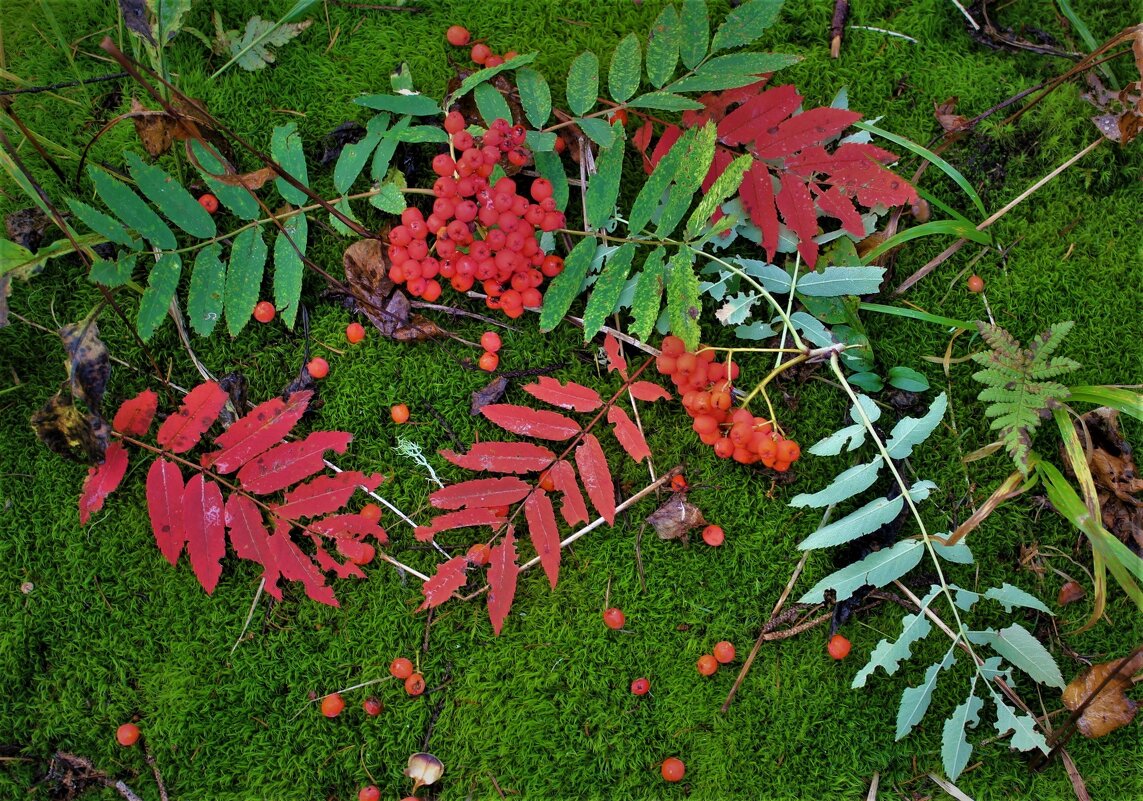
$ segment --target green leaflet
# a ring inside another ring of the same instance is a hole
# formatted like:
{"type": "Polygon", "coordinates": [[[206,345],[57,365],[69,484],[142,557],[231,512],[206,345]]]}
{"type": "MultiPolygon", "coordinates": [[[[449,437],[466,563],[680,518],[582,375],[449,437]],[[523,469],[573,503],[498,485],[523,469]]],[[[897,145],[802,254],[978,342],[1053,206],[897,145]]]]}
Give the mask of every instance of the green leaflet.
{"type": "MultiPolygon", "coordinates": [[[[75,253],[77,249],[69,238],[63,237],[41,247],[34,253],[14,242],[0,238],[0,277],[14,277],[24,281],[41,271],[49,260],[66,254],[75,253]]],[[[92,245],[100,243],[102,239],[98,234],[75,235],[78,249],[85,251],[92,245]]]]}
{"type": "Polygon", "coordinates": [[[944,722],[942,740],[942,760],[945,771],[950,781],[955,781],[967,765],[973,748],[966,738],[966,728],[970,726],[975,727],[979,722],[979,713],[983,706],[983,701],[974,695],[975,682],[974,678],[973,688],[965,702],[957,707],[949,718],[944,722]]]}
{"type": "Polygon", "coordinates": [[[632,33],[624,37],[616,47],[609,66],[608,85],[611,96],[616,102],[622,103],[628,100],[637,90],[640,82],[641,66],[641,54],[638,36],[632,33]]]}
{"type": "Polygon", "coordinates": [[[956,661],[951,647],[941,662],[930,665],[921,684],[915,687],[907,687],[902,694],[896,721],[896,739],[899,740],[908,735],[911,731],[923,718],[931,702],[932,695],[939,672],[947,669],[954,665],[956,661]]]}
{"type": "Polygon", "coordinates": [[[398,186],[390,181],[380,185],[376,194],[370,196],[369,201],[371,205],[389,214],[400,214],[407,206],[404,195],[398,186]]]}
{"type": "Polygon", "coordinates": [[[551,151],[555,150],[556,142],[559,137],[555,132],[543,133],[532,131],[527,131],[525,137],[526,146],[533,151],[551,151]]]}
{"type": "Polygon", "coordinates": [[[614,126],[605,119],[593,117],[589,118],[577,118],[575,121],[589,138],[598,145],[605,148],[611,147],[614,141],[614,129],[622,126],[614,126]]]}
{"type": "Polygon", "coordinates": [[[125,228],[115,219],[76,199],[68,198],[66,202],[75,216],[94,231],[110,241],[127,247],[136,251],[140,249],[141,243],[129,234],[125,228]]]}
{"type": "Polygon", "coordinates": [[[595,284],[583,316],[585,342],[589,341],[597,334],[609,315],[614,311],[629,274],[636,248],[635,243],[626,243],[614,253],[606,263],[595,284]]]}
{"type": "MultiPolygon", "coordinates": [[[[271,156],[278,165],[304,186],[309,186],[307,165],[300,135],[297,132],[297,125],[291,122],[274,128],[271,141],[271,156]]],[[[280,177],[274,180],[280,194],[287,202],[297,206],[306,204],[308,198],[307,194],[280,177]]]]}
{"type": "Polygon", "coordinates": [[[673,5],[666,5],[653,24],[649,34],[646,53],[646,69],[649,80],[654,87],[659,88],[667,81],[674,72],[679,53],[680,41],[679,17],[673,5]]]}
{"type": "MultiPolygon", "coordinates": [[[[907,615],[902,619],[902,634],[893,642],[883,638],[870,654],[869,662],[856,674],[851,684],[851,690],[864,687],[868,678],[874,673],[877,667],[881,667],[887,675],[892,675],[900,668],[900,662],[911,658],[911,646],[930,633],[932,626],[923,612],[942,591],[941,585],[934,585],[922,600],[918,612],[907,615]]],[[[900,728],[898,732],[900,738],[900,728]]]]}
{"type": "Polygon", "coordinates": [[[1102,406],[1109,406],[1137,419],[1143,421],[1143,394],[1130,390],[1108,386],[1098,386],[1082,385],[1069,387],[1070,393],[1069,400],[1084,403],[1092,403],[1102,406]]]}
{"type": "Polygon", "coordinates": [[[592,51],[585,51],[579,55],[571,65],[566,84],[566,94],[569,110],[576,116],[581,116],[589,111],[595,105],[598,94],[599,84],[599,64],[597,56],[592,51]]]}
{"type": "MultiPolygon", "coordinates": [[[[347,197],[342,197],[333,204],[333,208],[350,220],[359,224],[361,223],[352,210],[350,203],[347,197]]],[[[338,233],[344,236],[348,236],[355,235],[356,232],[340,219],[331,212],[330,215],[330,224],[338,233]]]]}
{"type": "Polygon", "coordinates": [[[854,386],[869,392],[879,392],[883,387],[883,381],[876,373],[868,372],[859,372],[848,376],[847,381],[850,385],[854,386]]]}
{"type": "MultiPolygon", "coordinates": [[[[865,442],[866,430],[857,411],[857,405],[852,405],[850,411],[850,417],[856,424],[844,427],[820,440],[809,448],[808,452],[817,456],[834,456],[840,454],[843,447],[850,451],[855,450],[865,442]]],[[[879,407],[866,395],[858,394],[857,399],[871,422],[875,422],[879,419],[881,412],[879,407]]]]}
{"type": "Polygon", "coordinates": [[[472,93],[479,111],[487,126],[491,126],[492,122],[497,119],[512,120],[512,114],[507,102],[497,88],[489,83],[484,83],[477,86],[472,93]]]}
{"type": "Polygon", "coordinates": [[[748,0],[728,14],[725,20],[718,29],[711,44],[711,52],[742,46],[755,40],[776,21],[784,0],[748,0]]]}
{"type": "Polygon", "coordinates": [[[142,296],[137,321],[137,329],[140,336],[145,342],[149,341],[167,313],[175,294],[179,281],[182,263],[178,253],[164,253],[156,262],[150,271],[149,282],[142,296]]]}
{"type": "Polygon", "coordinates": [[[836,297],[846,295],[855,295],[872,294],[878,292],[885,272],[883,268],[875,267],[856,267],[828,266],[821,272],[810,272],[799,279],[797,286],[798,293],[812,297],[836,297]]]}
{"type": "Polygon", "coordinates": [[[701,313],[701,304],[698,278],[692,267],[694,256],[690,249],[680,249],[670,260],[666,267],[667,308],[671,331],[682,339],[689,350],[693,350],[698,344],[700,333],[698,319],[701,313]]]}
{"type": "Polygon", "coordinates": [[[155,247],[162,250],[172,250],[178,245],[173,233],[163,220],[125,184],[104,171],[89,165],[88,173],[100,197],[108,207],[124,224],[138,233],[155,247]]]}
{"type": "Polygon", "coordinates": [[[390,83],[392,88],[395,92],[402,93],[413,92],[413,79],[409,66],[407,62],[402,62],[399,66],[390,76],[390,83]]]}
{"type": "Polygon", "coordinates": [[[196,256],[190,283],[187,307],[187,312],[192,329],[200,336],[209,336],[222,316],[223,310],[223,296],[226,279],[226,265],[220,260],[221,246],[215,242],[201,249],[196,256]]]}
{"type": "Polygon", "coordinates": [[[999,735],[1003,736],[1009,731],[1013,732],[1009,743],[1011,747],[1023,751],[1038,749],[1045,754],[1050,753],[1050,748],[1041,732],[1036,729],[1036,721],[1030,716],[1026,714],[1018,714],[1004,702],[998,694],[993,691],[992,696],[997,708],[997,717],[994,725],[999,735]]]}
{"type": "Polygon", "coordinates": [[[665,250],[660,245],[646,259],[636,285],[631,310],[634,322],[630,332],[639,339],[646,341],[659,316],[664,285],[664,272],[665,250]]]}
{"type": "Polygon", "coordinates": [[[799,599],[798,603],[822,603],[826,590],[833,589],[838,602],[848,599],[865,584],[881,587],[901,577],[917,566],[925,552],[925,544],[919,540],[902,540],[890,547],[872,553],[863,559],[836,571],[820,581],[799,599]]]}
{"type": "Polygon", "coordinates": [[[530,68],[520,68],[516,74],[517,87],[520,97],[521,105],[528,120],[536,129],[542,128],[549,118],[551,110],[551,93],[547,82],[540,73],[530,68]]]}
{"type": "Polygon", "coordinates": [[[1065,684],[1058,667],[1048,651],[1034,636],[1018,623],[1014,623],[997,632],[991,629],[968,632],[967,637],[973,644],[988,645],[1011,664],[1028,674],[1036,682],[1063,689],[1065,684]]]}
{"type": "Polygon", "coordinates": [[[754,74],[698,74],[687,76],[667,85],[664,89],[671,92],[702,92],[719,91],[747,86],[760,80],[754,74]]]}
{"type": "Polygon", "coordinates": [[[232,245],[224,292],[224,304],[229,334],[236,337],[248,322],[259,296],[264,268],[267,256],[267,246],[262,236],[261,225],[243,231],[236,236],[232,245]]]}
{"type": "Polygon", "coordinates": [[[680,40],[680,55],[685,68],[692,69],[698,65],[706,55],[709,38],[709,20],[706,0],[683,0],[680,18],[682,30],[680,40]]]}
{"type": "Polygon", "coordinates": [[[398,119],[376,147],[370,171],[371,181],[378,181],[387,173],[391,161],[400,140],[399,138],[410,126],[411,118],[407,116],[398,119]]]}
{"type": "Polygon", "coordinates": [[[703,108],[702,104],[679,95],[663,91],[643,94],[629,101],[627,105],[631,108],[642,108],[673,111],[698,110],[703,108]]]}
{"type": "Polygon", "coordinates": [[[984,592],[984,597],[992,600],[996,600],[1004,606],[1006,612],[1011,612],[1013,608],[1017,606],[1034,609],[1054,617],[1053,612],[1039,600],[1025,591],[1005,582],[1001,587],[993,587],[984,592]]]}
{"type": "Polygon", "coordinates": [[[882,456],[877,456],[870,462],[854,466],[837,475],[829,485],[820,491],[810,494],[803,493],[796,496],[791,500],[789,505],[798,508],[804,507],[821,508],[846,500],[869,488],[876,480],[883,462],[882,456]]]}
{"type": "Polygon", "coordinates": [[[387,130],[390,118],[389,114],[384,113],[373,116],[367,124],[365,136],[357,142],[344,146],[335,166],[333,175],[334,187],[339,194],[346,194],[354,182],[360,175],[370,155],[380,142],[383,134],[387,130]]]}
{"type": "Polygon", "coordinates": [[[282,230],[277,233],[274,246],[274,298],[275,306],[282,316],[283,323],[291,330],[294,326],[299,306],[302,286],[304,264],[299,252],[305,255],[308,242],[308,221],[305,215],[297,214],[285,221],[282,230]]]}
{"type": "Polygon", "coordinates": [[[221,204],[242,220],[251,221],[258,218],[261,210],[257,201],[246,188],[239,186],[230,186],[211,176],[226,173],[223,163],[201,141],[192,139],[190,143],[192,152],[198,163],[198,171],[211,191],[219,200],[221,204]]]}
{"type": "Polygon", "coordinates": [[[890,368],[887,376],[889,384],[898,389],[911,392],[922,392],[929,389],[929,381],[924,375],[913,369],[901,366],[890,368]]]}
{"type": "Polygon", "coordinates": [[[212,238],[218,233],[212,217],[185,188],[160,168],[144,163],[137,154],[129,152],[124,155],[130,172],[140,190],[173,223],[190,235],[202,239],[212,238]]]}
{"type": "Polygon", "coordinates": [[[516,69],[531,63],[536,57],[536,53],[517,55],[516,57],[497,66],[488,68],[484,68],[470,75],[462,81],[459,87],[445,99],[442,108],[446,109],[450,107],[460,98],[480,84],[489,80],[504,71],[516,69]]]}
{"type": "Polygon", "coordinates": [[[798,544],[798,549],[807,550],[835,546],[869,534],[897,517],[904,505],[904,500],[901,495],[891,499],[883,497],[877,498],[841,519],[819,529],[798,544]]]}
{"type": "Polygon", "coordinates": [[[536,169],[540,176],[551,182],[553,187],[553,197],[556,202],[557,208],[561,210],[565,209],[569,196],[569,186],[567,177],[565,173],[562,161],[555,152],[535,152],[533,156],[535,163],[536,169]]]}
{"type": "Polygon", "coordinates": [[[544,295],[544,301],[540,317],[540,329],[545,332],[554,329],[567,313],[578,294],[592,262],[597,246],[597,240],[593,237],[583,237],[565,259],[563,271],[553,279],[544,295]]]}
{"type": "Polygon", "coordinates": [[[382,94],[364,96],[353,99],[354,104],[381,111],[385,111],[400,115],[423,116],[436,116],[440,114],[440,108],[437,102],[431,98],[420,94],[398,95],[388,95],[382,94]]]}
{"type": "Polygon", "coordinates": [[[737,157],[715,181],[699,203],[689,219],[685,231],[685,238],[692,239],[707,225],[711,216],[717,207],[733,194],[737,192],[745,173],[753,163],[753,157],[747,154],[737,157]]]}
{"type": "Polygon", "coordinates": [[[116,261],[111,261],[97,258],[93,263],[88,279],[95,283],[112,288],[124,285],[131,279],[135,264],[137,253],[121,253],[116,261]]]}
{"type": "Polygon", "coordinates": [[[906,459],[915,447],[930,436],[942,420],[948,404],[946,395],[943,391],[932,403],[927,413],[922,418],[904,417],[894,427],[886,443],[886,450],[892,459],[906,459]]]}
{"type": "Polygon", "coordinates": [[[589,227],[595,229],[602,228],[612,216],[618,196],[622,175],[624,151],[625,147],[624,130],[622,126],[614,126],[617,133],[616,138],[611,147],[602,149],[597,159],[597,173],[589,179],[585,202],[587,223],[589,227]]]}
{"type": "Polygon", "coordinates": [[[803,58],[797,55],[776,53],[750,53],[744,52],[715,57],[708,60],[696,69],[696,75],[748,75],[755,76],[776,71],[800,62],[803,58]]]}
{"type": "Polygon", "coordinates": [[[669,237],[677,226],[693,199],[708,171],[714,155],[716,138],[716,129],[713,122],[708,122],[698,131],[691,147],[682,162],[675,176],[674,182],[655,229],[656,235],[661,238],[669,237]]]}

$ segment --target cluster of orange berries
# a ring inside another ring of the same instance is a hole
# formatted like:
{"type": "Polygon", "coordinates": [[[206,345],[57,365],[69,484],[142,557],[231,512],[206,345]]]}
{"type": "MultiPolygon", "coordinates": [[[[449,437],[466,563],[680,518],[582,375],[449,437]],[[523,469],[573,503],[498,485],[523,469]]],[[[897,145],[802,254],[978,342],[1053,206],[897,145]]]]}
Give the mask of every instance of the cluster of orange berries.
{"type": "Polygon", "coordinates": [[[681,338],[670,335],[664,338],[656,365],[660,373],[668,376],[683,395],[682,404],[693,419],[692,427],[704,443],[712,446],[719,458],[731,458],[742,464],[760,463],[781,473],[800,457],[800,447],[795,441],[784,437],[768,420],[755,416],[745,407],[733,408],[733,382],[739,375],[738,365],[732,363],[728,366],[716,361],[714,349],[701,349],[696,353],[688,352],[681,338]]]}

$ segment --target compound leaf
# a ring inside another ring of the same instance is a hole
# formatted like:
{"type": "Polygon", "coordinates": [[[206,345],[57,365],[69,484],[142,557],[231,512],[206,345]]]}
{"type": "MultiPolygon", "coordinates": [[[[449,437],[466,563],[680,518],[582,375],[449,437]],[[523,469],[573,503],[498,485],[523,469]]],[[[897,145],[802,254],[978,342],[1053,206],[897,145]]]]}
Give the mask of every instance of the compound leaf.
{"type": "Polygon", "coordinates": [[[872,553],[863,559],[833,573],[823,579],[799,599],[799,603],[819,603],[823,601],[826,589],[834,589],[838,602],[848,599],[859,589],[867,584],[876,587],[881,587],[906,574],[919,563],[925,551],[924,543],[918,540],[903,540],[890,547],[872,553]]]}

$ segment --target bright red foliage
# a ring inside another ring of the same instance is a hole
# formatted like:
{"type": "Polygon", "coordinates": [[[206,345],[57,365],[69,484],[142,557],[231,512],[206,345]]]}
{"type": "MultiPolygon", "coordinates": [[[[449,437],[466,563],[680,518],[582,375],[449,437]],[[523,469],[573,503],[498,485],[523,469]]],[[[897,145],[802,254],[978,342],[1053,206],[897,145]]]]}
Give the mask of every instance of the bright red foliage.
{"type": "Polygon", "coordinates": [[[324,467],[324,453],[327,449],[343,454],[353,436],[346,432],[314,432],[301,441],[281,444],[264,453],[242,467],[238,473],[238,480],[247,491],[257,494],[267,494],[281,490],[318,472],[324,467]]]}
{"type": "Polygon", "coordinates": [[[303,416],[313,392],[307,390],[291,394],[288,404],[278,397],[260,404],[216,439],[216,444],[222,446],[222,450],[206,454],[201,459],[201,465],[223,474],[233,472],[280,441],[303,416]]]}
{"type": "Polygon", "coordinates": [[[603,402],[598,393],[594,390],[574,382],[563,384],[549,376],[540,376],[536,383],[528,384],[522,387],[524,391],[538,399],[561,408],[582,412],[589,412],[598,409],[603,402]]]}
{"type": "Polygon", "coordinates": [[[581,443],[575,450],[575,460],[589,498],[596,510],[610,525],[614,525],[616,503],[611,473],[601,446],[597,438],[591,434],[585,434],[581,443]]]}
{"type": "Polygon", "coordinates": [[[215,420],[228,399],[227,393],[215,382],[206,382],[191,390],[186,396],[180,409],[165,420],[159,429],[157,436],[158,445],[173,453],[182,453],[191,449],[198,443],[205,432],[215,420]]]}
{"type": "Polygon", "coordinates": [[[626,381],[628,377],[627,370],[627,363],[622,353],[622,346],[616,337],[610,333],[605,335],[604,344],[604,348],[608,358],[608,372],[619,371],[621,377],[626,381]]]}
{"type": "Polygon", "coordinates": [[[145,390],[134,398],[124,401],[113,418],[113,428],[120,433],[131,436],[142,436],[146,435],[156,412],[158,399],[156,393],[150,390],[145,390]]]}
{"type": "Polygon", "coordinates": [[[464,507],[493,507],[512,504],[524,499],[530,491],[530,485],[515,477],[504,477],[500,478],[476,479],[448,486],[435,492],[430,495],[430,503],[437,508],[450,509],[458,509],[464,507]]]}
{"type": "Polygon", "coordinates": [[[512,433],[541,439],[558,441],[570,439],[582,430],[577,422],[559,413],[506,404],[491,404],[483,407],[480,412],[492,422],[512,433]]]}
{"type": "Polygon", "coordinates": [[[613,431],[618,441],[631,458],[637,462],[652,455],[643,434],[622,408],[618,406],[612,406],[608,413],[607,419],[613,426],[613,431]]]}
{"type": "Polygon", "coordinates": [[[459,589],[464,586],[467,580],[466,573],[469,563],[466,557],[458,556],[447,561],[439,567],[437,573],[421,586],[425,599],[417,611],[438,606],[447,600],[459,589]]]}
{"type": "Polygon", "coordinates": [[[660,385],[656,383],[648,381],[636,381],[631,384],[629,388],[632,395],[635,399],[646,402],[654,402],[661,399],[670,400],[672,397],[669,392],[660,385]]]}
{"type": "Polygon", "coordinates": [[[162,554],[171,564],[175,565],[186,541],[182,511],[184,483],[178,466],[162,458],[158,458],[151,464],[146,481],[146,494],[150,519],[157,544],[162,554]]]}
{"type": "Polygon", "coordinates": [[[434,518],[429,526],[418,526],[415,530],[415,538],[420,541],[431,541],[435,534],[443,531],[466,527],[487,526],[498,528],[507,520],[493,508],[472,507],[439,515],[434,518]]]}
{"type": "Polygon", "coordinates": [[[490,588],[487,602],[490,620],[495,634],[499,634],[512,604],[516,589],[518,569],[513,527],[509,526],[502,541],[492,548],[489,567],[487,575],[490,588]]]}
{"type": "Polygon", "coordinates": [[[80,523],[86,525],[92,513],[102,509],[105,497],[116,489],[124,476],[128,465],[127,451],[121,443],[113,442],[108,445],[102,464],[89,468],[79,503],[80,523]]]}
{"type": "Polygon", "coordinates": [[[472,444],[467,454],[458,454],[450,450],[440,450],[440,455],[451,463],[468,470],[522,474],[542,470],[548,467],[555,458],[555,454],[547,448],[529,443],[478,442],[472,444]]]}
{"type": "Polygon", "coordinates": [[[559,534],[552,503],[546,492],[537,489],[525,500],[524,509],[533,547],[539,558],[553,590],[557,584],[561,555],[559,534]]]}
{"type": "Polygon", "coordinates": [[[187,483],[183,495],[183,518],[188,557],[196,577],[209,595],[215,588],[222,572],[221,560],[225,555],[225,537],[224,508],[221,490],[215,482],[206,480],[201,473],[196,473],[187,483]]]}

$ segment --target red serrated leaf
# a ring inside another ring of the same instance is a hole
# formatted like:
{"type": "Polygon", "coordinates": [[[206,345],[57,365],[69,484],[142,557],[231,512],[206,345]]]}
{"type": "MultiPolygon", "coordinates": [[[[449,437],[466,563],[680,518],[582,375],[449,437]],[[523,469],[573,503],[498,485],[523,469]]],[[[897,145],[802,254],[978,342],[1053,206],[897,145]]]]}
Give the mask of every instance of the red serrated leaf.
{"type": "Polygon", "coordinates": [[[314,545],[314,560],[320,570],[332,572],[339,578],[363,578],[365,574],[351,559],[343,563],[336,560],[325,550],[320,537],[311,533],[309,536],[314,545]]]}
{"type": "Polygon", "coordinates": [[[237,421],[214,441],[222,449],[201,456],[201,465],[206,468],[212,468],[219,473],[226,474],[236,470],[277,443],[290,432],[305,412],[312,395],[312,390],[292,393],[288,402],[275,398],[258,405],[245,416],[237,421]]]}
{"type": "Polygon", "coordinates": [[[683,132],[678,126],[671,125],[664,130],[653,151],[650,160],[652,167],[657,166],[659,162],[670,150],[673,146],[681,137],[683,132]]]}
{"type": "Polygon", "coordinates": [[[632,138],[632,142],[641,155],[645,171],[649,174],[652,170],[652,166],[647,156],[647,152],[653,133],[653,124],[648,120],[635,133],[632,138]]]}
{"type": "Polygon", "coordinates": [[[512,504],[524,499],[531,490],[530,485],[515,477],[476,479],[455,484],[436,491],[430,495],[430,502],[434,507],[448,509],[459,509],[463,507],[493,507],[512,504]]]}
{"type": "Polygon", "coordinates": [[[86,525],[91,514],[102,509],[105,498],[119,486],[128,466],[128,454],[123,445],[117,441],[109,444],[105,452],[104,461],[100,464],[89,469],[79,502],[79,513],[81,525],[86,525]]]}
{"type": "Polygon", "coordinates": [[[177,465],[162,458],[157,458],[149,468],[146,484],[146,493],[149,516],[156,542],[162,554],[172,565],[176,564],[186,540],[183,518],[183,503],[184,485],[181,473],[177,465]]]}
{"type": "MultiPolygon", "coordinates": [[[[280,575],[285,578],[301,582],[308,597],[318,602],[336,607],[339,605],[331,588],[326,585],[325,577],[310,558],[300,551],[289,535],[288,527],[283,525],[277,528],[269,540],[280,575]]],[[[280,592],[267,581],[266,590],[277,597],[281,597],[280,592]]]]}
{"type": "Polygon", "coordinates": [[[285,503],[271,507],[279,518],[293,520],[318,516],[332,512],[344,506],[357,488],[363,485],[369,492],[377,488],[383,480],[382,474],[376,473],[368,476],[359,471],[345,471],[332,475],[322,475],[285,493],[285,503]]]}
{"type": "Polygon", "coordinates": [[[377,522],[358,513],[348,513],[350,514],[331,515],[308,524],[309,529],[329,537],[340,538],[347,536],[372,536],[381,544],[388,544],[387,532],[377,522]]]}
{"type": "Polygon", "coordinates": [[[468,470],[523,474],[546,469],[555,458],[555,454],[547,448],[529,443],[487,442],[479,442],[473,444],[466,454],[458,454],[450,450],[440,450],[440,455],[451,463],[468,470]]]}
{"type": "Polygon", "coordinates": [[[350,535],[332,537],[338,553],[348,559],[355,565],[367,564],[376,555],[374,546],[350,535]]]}
{"type": "Polygon", "coordinates": [[[864,225],[852,199],[846,196],[839,187],[833,187],[826,191],[819,193],[817,199],[817,204],[825,214],[841,221],[844,229],[855,237],[861,238],[865,236],[864,225]]]}
{"type": "Polygon", "coordinates": [[[646,402],[654,402],[661,399],[670,400],[672,397],[670,393],[661,386],[653,382],[647,381],[636,381],[629,386],[632,396],[638,400],[646,402]]]}
{"type": "Polygon", "coordinates": [[[576,421],[561,414],[545,410],[537,410],[526,407],[507,404],[491,404],[481,408],[481,413],[489,420],[507,431],[524,436],[557,441],[567,440],[579,433],[580,427],[576,421]]]}
{"type": "Polygon", "coordinates": [[[183,520],[189,560],[196,577],[209,596],[215,588],[222,573],[221,560],[225,554],[224,506],[221,491],[217,484],[204,478],[203,474],[197,472],[187,483],[183,495],[183,520]]]}
{"type": "Polygon", "coordinates": [[[606,333],[604,341],[604,348],[608,358],[608,372],[619,371],[621,377],[627,381],[627,362],[624,357],[622,351],[622,347],[618,339],[612,333],[606,333]]]}
{"type": "Polygon", "coordinates": [[[894,155],[871,145],[856,143],[846,143],[837,148],[833,155],[829,183],[845,187],[855,194],[862,206],[871,207],[878,205],[891,206],[912,202],[917,196],[915,188],[906,180],[884,167],[880,162],[896,160],[894,155]]]}
{"type": "Polygon", "coordinates": [[[776,127],[800,106],[802,98],[793,85],[783,85],[767,90],[743,103],[740,107],[729,114],[718,124],[718,139],[727,145],[739,145],[753,140],[771,129],[776,127]]]}
{"type": "Polygon", "coordinates": [[[160,446],[174,453],[182,453],[192,448],[198,443],[205,432],[213,423],[228,399],[227,393],[216,383],[212,381],[197,386],[187,394],[179,410],[166,419],[158,430],[157,441],[160,446]]]}
{"type": "Polygon", "coordinates": [[[490,525],[495,529],[500,527],[507,519],[500,515],[492,508],[473,507],[438,515],[431,522],[429,526],[417,526],[414,532],[416,540],[424,542],[431,541],[436,533],[460,528],[490,525]]]}
{"type": "Polygon", "coordinates": [[[613,426],[613,431],[617,439],[623,448],[634,461],[638,462],[651,455],[649,447],[641,431],[631,420],[625,411],[618,406],[612,406],[608,413],[608,420],[613,426]]]}
{"type": "Polygon", "coordinates": [[[779,229],[779,221],[775,205],[772,180],[766,165],[755,160],[746,174],[740,188],[740,198],[753,223],[758,227],[761,233],[761,245],[765,249],[768,260],[773,260],[778,245],[779,229]]]}
{"type": "Polygon", "coordinates": [[[337,453],[344,453],[353,436],[346,432],[314,432],[301,441],[278,445],[244,465],[238,473],[238,480],[245,489],[256,494],[268,494],[283,489],[320,471],[324,465],[323,453],[327,450],[333,450],[337,453]]]}
{"type": "Polygon", "coordinates": [[[728,149],[720,146],[716,148],[713,160],[709,169],[701,184],[701,189],[704,194],[708,192],[717,179],[733,161],[736,155],[728,149]]]}
{"type": "Polygon", "coordinates": [[[522,387],[524,391],[536,398],[552,405],[579,412],[589,412],[598,409],[603,402],[598,393],[590,388],[571,381],[564,384],[548,376],[540,376],[535,383],[528,384],[522,387]]]}
{"type": "Polygon", "coordinates": [[[560,460],[553,465],[549,472],[556,489],[564,496],[561,505],[561,514],[569,526],[589,522],[588,509],[581,493],[575,471],[571,464],[565,460],[560,460]]]}
{"type": "Polygon", "coordinates": [[[776,199],[776,204],[790,230],[798,237],[798,250],[806,266],[811,269],[815,266],[818,253],[818,244],[812,240],[817,233],[817,219],[809,189],[804,181],[796,176],[784,172],[780,177],[781,188],[776,199]]]}
{"type": "Polygon", "coordinates": [[[467,582],[466,570],[468,566],[468,562],[465,556],[459,556],[451,559],[442,564],[434,575],[422,585],[422,590],[425,600],[417,611],[437,607],[446,601],[467,582]]]}
{"type": "Polygon", "coordinates": [[[756,83],[742,87],[714,93],[706,93],[695,99],[705,107],[701,110],[685,110],[680,119],[685,127],[700,127],[710,120],[714,120],[717,124],[725,117],[730,106],[746,102],[760,93],[769,79],[769,75],[756,83]]]}
{"type": "Polygon", "coordinates": [[[776,130],[760,127],[754,139],[757,157],[767,159],[776,159],[791,155],[805,147],[820,145],[831,139],[861,118],[861,114],[850,110],[828,107],[817,107],[797,115],[778,125],[776,130]]]}
{"type": "Polygon", "coordinates": [[[238,493],[231,493],[225,503],[225,520],[231,545],[239,558],[262,564],[266,590],[280,601],[282,593],[275,583],[279,572],[269,536],[264,526],[261,511],[251,498],[238,493]]]}
{"type": "Polygon", "coordinates": [[[516,589],[518,570],[513,528],[509,526],[503,540],[491,549],[490,564],[487,575],[489,586],[488,609],[495,635],[499,634],[512,604],[516,589]]]}
{"type": "Polygon", "coordinates": [[[541,490],[530,495],[524,503],[524,509],[532,544],[539,558],[553,590],[557,584],[561,557],[560,540],[552,502],[546,493],[541,490]]]}
{"type": "Polygon", "coordinates": [[[606,521],[609,525],[614,525],[616,503],[611,473],[602,448],[596,437],[590,433],[583,436],[583,440],[575,451],[575,461],[589,498],[596,510],[606,521]]]}
{"type": "Polygon", "coordinates": [[[133,398],[123,402],[113,418],[113,429],[125,435],[132,436],[144,436],[148,431],[157,409],[158,397],[156,393],[150,390],[145,390],[133,398]]]}

